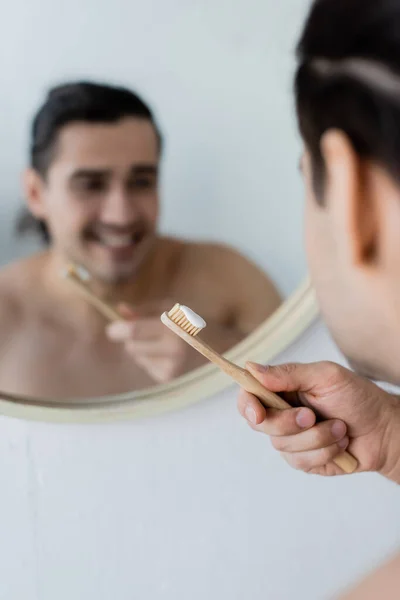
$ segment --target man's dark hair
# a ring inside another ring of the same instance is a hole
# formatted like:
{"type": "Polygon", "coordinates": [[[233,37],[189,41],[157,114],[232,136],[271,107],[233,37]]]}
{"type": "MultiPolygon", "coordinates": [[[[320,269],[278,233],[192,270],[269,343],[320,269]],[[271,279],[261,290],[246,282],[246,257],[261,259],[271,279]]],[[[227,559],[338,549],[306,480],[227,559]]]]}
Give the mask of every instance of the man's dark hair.
{"type": "MultiPolygon", "coordinates": [[[[62,128],[71,123],[75,122],[92,123],[114,123],[126,117],[136,117],[148,120],[153,124],[161,150],[162,140],[160,132],[150,109],[140,97],[128,89],[89,82],[73,82],[55,87],[50,90],[44,103],[34,118],[31,130],[30,155],[30,166],[34,169],[45,179],[49,168],[56,152],[58,137],[62,128]]],[[[21,234],[34,231],[39,233],[44,243],[49,243],[50,237],[46,224],[42,221],[36,219],[25,209],[21,214],[17,222],[17,232],[21,234]]]]}
{"type": "Polygon", "coordinates": [[[299,63],[295,79],[296,104],[300,131],[311,155],[314,184],[318,199],[322,202],[325,171],[325,167],[320,147],[321,138],[326,131],[334,128],[343,131],[348,137],[359,156],[379,163],[400,182],[400,0],[316,0],[313,4],[297,49],[297,55],[299,63]]]}

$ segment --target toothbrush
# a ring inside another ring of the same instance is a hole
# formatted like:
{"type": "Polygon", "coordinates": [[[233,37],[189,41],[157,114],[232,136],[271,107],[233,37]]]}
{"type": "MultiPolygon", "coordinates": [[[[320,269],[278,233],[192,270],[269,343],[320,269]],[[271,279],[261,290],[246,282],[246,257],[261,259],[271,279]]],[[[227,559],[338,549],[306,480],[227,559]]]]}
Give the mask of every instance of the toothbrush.
{"type": "MultiPolygon", "coordinates": [[[[198,315],[188,307],[177,304],[168,312],[164,312],[161,316],[161,322],[211,362],[218,366],[221,370],[229,376],[248,392],[258,397],[265,407],[282,410],[293,408],[292,406],[276,394],[268,390],[255,378],[246,370],[233,363],[222,356],[196,336],[206,327],[206,322],[198,315]]],[[[348,452],[343,452],[334,459],[335,464],[339,466],[344,472],[349,474],[354,472],[357,468],[358,464],[357,460],[348,452]]]]}
{"type": "Polygon", "coordinates": [[[91,278],[90,274],[82,266],[70,264],[63,270],[62,275],[71,283],[72,283],[80,294],[109,321],[121,320],[121,315],[110,305],[102,300],[91,291],[87,283],[91,278]]]}

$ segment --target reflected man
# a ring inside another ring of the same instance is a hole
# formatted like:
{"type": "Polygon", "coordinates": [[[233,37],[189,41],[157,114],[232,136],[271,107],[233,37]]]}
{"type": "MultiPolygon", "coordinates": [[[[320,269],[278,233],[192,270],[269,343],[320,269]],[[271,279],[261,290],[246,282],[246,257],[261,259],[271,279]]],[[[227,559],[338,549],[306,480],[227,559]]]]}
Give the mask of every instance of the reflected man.
{"type": "Polygon", "coordinates": [[[204,359],[161,324],[159,316],[176,302],[187,304],[208,321],[204,339],[220,352],[225,352],[243,339],[267,318],[281,304],[279,294],[267,276],[236,251],[222,245],[162,237],[158,232],[159,195],[158,184],[163,139],[150,109],[135,93],[125,89],[79,81],[53,88],[33,122],[29,166],[23,178],[28,211],[19,224],[20,233],[34,227],[47,246],[42,252],[6,267],[0,273],[0,333],[3,340],[0,365],[0,389],[20,393],[59,396],[84,396],[124,392],[166,382],[201,365],[204,359]],[[81,265],[91,274],[93,291],[119,309],[121,320],[110,325],[59,275],[69,262],[81,265]]]}

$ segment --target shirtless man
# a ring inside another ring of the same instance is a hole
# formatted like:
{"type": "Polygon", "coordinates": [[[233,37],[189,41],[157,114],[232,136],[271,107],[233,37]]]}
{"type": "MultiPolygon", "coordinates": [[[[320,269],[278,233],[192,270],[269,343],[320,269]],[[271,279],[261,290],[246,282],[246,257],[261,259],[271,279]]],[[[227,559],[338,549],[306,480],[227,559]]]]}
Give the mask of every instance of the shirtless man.
{"type": "MultiPolygon", "coordinates": [[[[301,162],[306,194],[305,212],[307,253],[310,272],[323,317],[334,339],[358,374],[332,363],[290,364],[267,367],[249,364],[248,368],[267,389],[284,395],[295,407],[284,411],[266,410],[254,396],[241,392],[238,409],[255,430],[271,436],[272,444],[294,468],[313,474],[335,476],[345,474],[332,460],[346,448],[358,461],[357,473],[376,472],[400,485],[400,396],[385,392],[370,379],[400,385],[400,118],[400,3],[390,0],[313,0],[298,46],[295,90],[297,113],[304,148],[301,162]]],[[[359,586],[344,596],[342,600],[400,600],[400,553],[359,586]]],[[[374,512],[385,513],[385,497],[374,512]]],[[[317,506],[331,520],[329,507],[317,506]]],[[[360,540],[355,539],[350,552],[357,552],[360,540]]],[[[321,527],[321,546],[327,542],[321,527]]],[[[260,513],[260,523],[265,521],[265,515],[260,513]]],[[[343,553],[348,551],[343,542],[343,553]]]]}
{"type": "Polygon", "coordinates": [[[280,304],[280,298],[274,286],[264,274],[235,251],[216,244],[195,243],[158,236],[158,175],[161,147],[161,137],[149,108],[131,91],[80,82],[54,88],[35,119],[32,132],[31,164],[25,175],[25,193],[32,222],[39,229],[47,243],[46,251],[5,267],[0,273],[0,389],[8,392],[58,397],[102,395],[129,391],[168,381],[201,365],[204,359],[162,325],[159,318],[162,311],[170,309],[176,301],[186,304],[206,318],[208,325],[203,338],[222,353],[242,340],[269,316],[280,304]],[[61,276],[64,266],[72,261],[85,267],[93,277],[94,292],[119,308],[122,320],[109,325],[61,276]]]}

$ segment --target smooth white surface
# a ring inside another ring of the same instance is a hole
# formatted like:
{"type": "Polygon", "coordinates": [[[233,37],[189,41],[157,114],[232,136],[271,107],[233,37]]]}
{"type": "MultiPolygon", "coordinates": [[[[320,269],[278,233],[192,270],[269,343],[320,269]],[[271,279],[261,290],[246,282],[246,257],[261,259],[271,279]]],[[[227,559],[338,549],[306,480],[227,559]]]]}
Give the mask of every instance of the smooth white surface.
{"type": "Polygon", "coordinates": [[[221,241],[237,247],[267,269],[285,296],[294,291],[306,274],[301,227],[303,207],[303,191],[298,167],[300,148],[293,112],[291,92],[295,42],[309,2],[289,0],[238,0],[233,3],[226,0],[104,0],[69,0],[67,4],[51,0],[15,0],[6,6],[6,17],[0,20],[0,127],[3,150],[0,163],[0,264],[31,251],[35,244],[28,243],[15,247],[12,230],[16,209],[21,205],[20,173],[26,163],[29,123],[48,87],[68,79],[87,78],[121,83],[137,89],[153,106],[166,138],[165,158],[162,179],[162,231],[185,237],[221,241]]]}
{"type": "MultiPolygon", "coordinates": [[[[57,426],[0,419],[0,480],[1,498],[0,529],[0,598],[6,600],[86,600],[133,599],[202,600],[241,599],[262,600],[329,600],[334,592],[356,579],[400,545],[400,515],[399,488],[375,475],[361,475],[332,479],[313,477],[291,470],[271,448],[268,439],[251,431],[235,411],[236,394],[234,390],[218,398],[210,399],[184,411],[149,420],[108,426],[57,426]]],[[[280,360],[341,359],[323,327],[316,323],[280,360]]]]}

